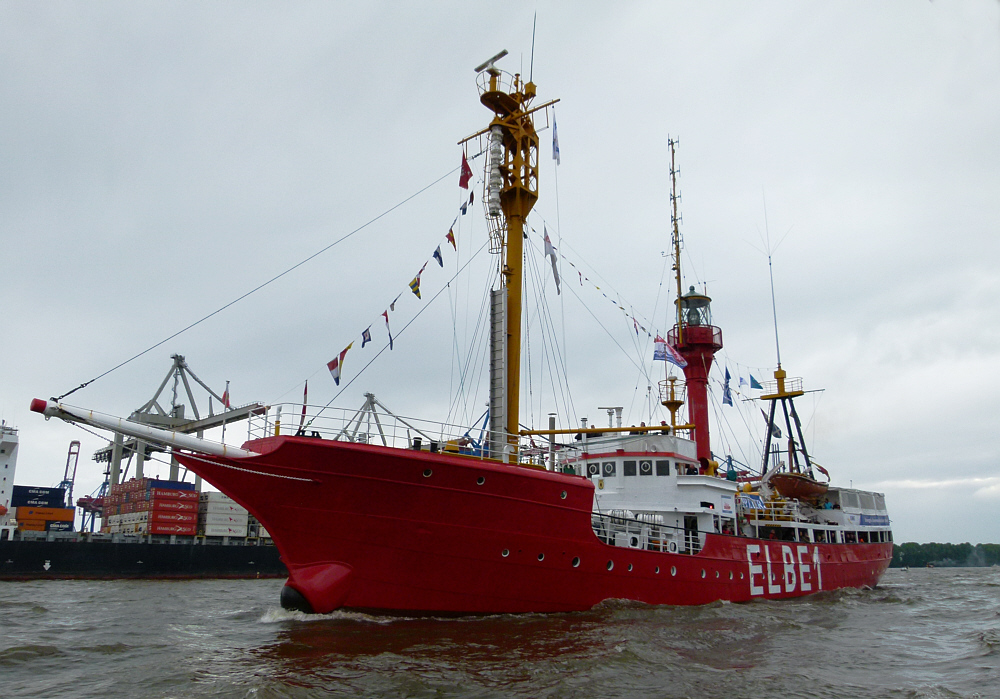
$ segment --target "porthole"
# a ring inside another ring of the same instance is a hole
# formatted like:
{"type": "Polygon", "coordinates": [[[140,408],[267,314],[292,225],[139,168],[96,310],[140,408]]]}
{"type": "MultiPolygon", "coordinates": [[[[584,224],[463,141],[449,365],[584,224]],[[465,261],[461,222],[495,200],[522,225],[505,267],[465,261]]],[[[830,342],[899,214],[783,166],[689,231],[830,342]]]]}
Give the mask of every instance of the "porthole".
{"type": "Polygon", "coordinates": [[[614,562],[610,559],[607,563],[606,567],[608,571],[612,571],[614,567],[614,562]]]}
{"type": "Polygon", "coordinates": [[[676,576],[676,568],[675,566],[671,566],[670,573],[671,571],[671,576],[676,576]]]}
{"type": "Polygon", "coordinates": [[[630,573],[633,569],[633,565],[629,563],[627,571],[628,570],[630,573]]]}
{"type": "Polygon", "coordinates": [[[742,580],[744,579],[744,575],[741,571],[740,575],[740,579],[742,580]]]}
{"type": "Polygon", "coordinates": [[[485,478],[482,476],[480,476],[477,480],[477,485],[483,485],[485,482],[485,478]]]}
{"type": "Polygon", "coordinates": [[[716,579],[717,579],[721,576],[720,575],[719,571],[716,571],[715,574],[716,579]]]}
{"type": "Polygon", "coordinates": [[[567,497],[567,490],[566,492],[565,490],[561,492],[560,497],[562,499],[566,499],[567,497]]]}
{"type": "Polygon", "coordinates": [[[703,568],[701,571],[701,575],[702,579],[706,578],[707,573],[706,572],[703,568]]]}
{"type": "Polygon", "coordinates": [[[571,563],[573,568],[579,567],[580,563],[580,558],[578,557],[574,557],[571,563]]]}
{"type": "Polygon", "coordinates": [[[537,557],[539,562],[543,561],[545,557],[545,554],[543,553],[539,553],[537,557]]]}
{"type": "Polygon", "coordinates": [[[729,580],[733,580],[734,577],[732,571],[730,571],[729,574],[729,580]]]}
{"type": "Polygon", "coordinates": [[[425,477],[429,477],[431,476],[433,472],[432,470],[428,468],[423,471],[423,476],[425,477]]]}
{"type": "Polygon", "coordinates": [[[659,574],[660,573],[660,569],[658,565],[655,569],[655,574],[659,574]]]}
{"type": "Polygon", "coordinates": [[[504,549],[502,552],[502,557],[508,557],[509,555],[509,551],[508,549],[504,549]]]}

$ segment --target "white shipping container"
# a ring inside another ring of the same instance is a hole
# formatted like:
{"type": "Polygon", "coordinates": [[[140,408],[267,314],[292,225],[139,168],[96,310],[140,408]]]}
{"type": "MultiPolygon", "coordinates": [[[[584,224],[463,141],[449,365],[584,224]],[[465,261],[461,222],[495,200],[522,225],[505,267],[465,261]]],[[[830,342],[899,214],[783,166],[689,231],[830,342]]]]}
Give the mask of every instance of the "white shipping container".
{"type": "Polygon", "coordinates": [[[211,513],[201,513],[198,520],[200,525],[220,525],[240,527],[247,527],[249,518],[249,514],[211,513]]]}
{"type": "Polygon", "coordinates": [[[213,491],[211,492],[204,492],[199,495],[199,502],[203,503],[208,502],[233,502],[229,496],[222,493],[213,491]]]}
{"type": "Polygon", "coordinates": [[[206,536],[232,536],[245,537],[247,534],[247,528],[245,525],[241,527],[236,526],[214,525],[206,525],[199,528],[199,534],[206,536]]]}
{"type": "Polygon", "coordinates": [[[258,529],[258,536],[262,538],[271,538],[270,534],[267,531],[263,526],[259,526],[258,529]]]}
{"type": "Polygon", "coordinates": [[[231,514],[248,515],[247,510],[241,506],[231,501],[227,502],[213,501],[208,502],[199,502],[199,513],[224,514],[231,514]]]}

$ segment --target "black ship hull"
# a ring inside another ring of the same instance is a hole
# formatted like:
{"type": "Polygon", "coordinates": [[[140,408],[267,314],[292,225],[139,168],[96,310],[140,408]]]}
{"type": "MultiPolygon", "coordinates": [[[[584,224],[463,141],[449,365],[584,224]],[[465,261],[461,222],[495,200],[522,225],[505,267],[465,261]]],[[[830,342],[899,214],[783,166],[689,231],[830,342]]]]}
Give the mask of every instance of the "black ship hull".
{"type": "Polygon", "coordinates": [[[193,539],[178,541],[115,541],[59,540],[0,540],[0,580],[79,579],[125,579],[278,578],[288,576],[287,570],[281,560],[276,546],[269,544],[233,544],[193,543],[193,539]]]}

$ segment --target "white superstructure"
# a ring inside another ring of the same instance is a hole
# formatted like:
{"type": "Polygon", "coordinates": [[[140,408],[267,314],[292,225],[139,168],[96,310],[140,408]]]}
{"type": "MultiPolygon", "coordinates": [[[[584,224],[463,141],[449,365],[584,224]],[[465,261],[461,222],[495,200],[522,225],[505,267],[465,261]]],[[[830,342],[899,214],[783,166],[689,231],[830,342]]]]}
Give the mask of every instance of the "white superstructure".
{"type": "Polygon", "coordinates": [[[17,429],[0,422],[0,505],[7,509],[7,512],[0,516],[0,526],[13,523],[11,499],[15,473],[18,447],[18,436],[17,429]]]}

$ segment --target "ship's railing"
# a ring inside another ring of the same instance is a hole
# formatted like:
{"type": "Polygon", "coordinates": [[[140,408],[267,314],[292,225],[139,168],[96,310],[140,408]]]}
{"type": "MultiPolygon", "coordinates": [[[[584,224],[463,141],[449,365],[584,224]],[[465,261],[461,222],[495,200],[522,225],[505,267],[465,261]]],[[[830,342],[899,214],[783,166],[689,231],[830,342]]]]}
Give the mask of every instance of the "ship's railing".
{"type": "Polygon", "coordinates": [[[748,517],[752,523],[761,522],[807,522],[810,518],[803,514],[797,501],[790,500],[786,501],[772,501],[764,501],[764,509],[758,509],[742,508],[742,514],[748,517]]]}
{"type": "MultiPolygon", "coordinates": [[[[490,454],[490,432],[484,425],[470,426],[400,416],[368,405],[360,409],[349,409],[307,405],[304,418],[301,404],[272,405],[267,411],[249,417],[247,425],[247,439],[252,440],[277,435],[291,435],[426,451],[451,453],[483,458],[504,459],[505,454],[490,454]]],[[[545,466],[550,461],[547,443],[533,445],[530,440],[522,440],[515,458],[511,449],[506,456],[511,462],[516,458],[521,462],[545,466]]],[[[497,441],[504,442],[501,436],[497,441]]]]}
{"type": "MultiPolygon", "coordinates": [[[[786,393],[803,392],[803,379],[800,377],[784,378],[784,389],[786,393]]],[[[776,380],[762,381],[762,395],[766,396],[778,394],[778,383],[776,380]]]]}
{"type": "Polygon", "coordinates": [[[489,71],[483,71],[478,74],[476,79],[478,88],[481,94],[487,92],[498,91],[509,94],[515,94],[524,88],[524,80],[518,75],[497,69],[496,72],[495,82],[491,83],[491,75],[489,71]]]}
{"type": "Polygon", "coordinates": [[[681,343],[678,339],[683,340],[683,344],[690,344],[695,343],[722,346],[722,332],[719,327],[711,325],[695,325],[685,324],[681,333],[676,325],[668,331],[666,340],[669,345],[675,348],[679,347],[681,343]]]}
{"type": "Polygon", "coordinates": [[[666,524],[656,518],[640,514],[636,519],[628,515],[593,512],[591,516],[591,522],[594,533],[603,543],[618,547],[675,553],[696,554],[702,549],[706,532],[690,530],[679,526],[666,524]]]}

